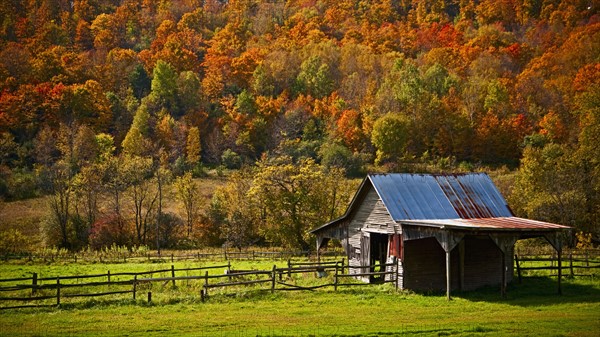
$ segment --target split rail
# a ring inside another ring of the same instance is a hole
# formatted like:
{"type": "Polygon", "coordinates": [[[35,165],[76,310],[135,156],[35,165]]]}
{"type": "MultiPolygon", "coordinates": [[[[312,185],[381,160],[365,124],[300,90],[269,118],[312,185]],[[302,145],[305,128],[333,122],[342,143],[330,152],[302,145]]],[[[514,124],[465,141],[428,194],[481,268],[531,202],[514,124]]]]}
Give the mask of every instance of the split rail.
{"type": "MultiPolygon", "coordinates": [[[[26,278],[0,279],[0,303],[9,303],[0,309],[11,309],[60,306],[66,298],[87,297],[94,297],[129,294],[134,300],[138,299],[141,285],[157,283],[171,284],[174,289],[179,281],[195,281],[200,289],[200,300],[206,301],[212,289],[219,288],[221,293],[227,293],[227,289],[244,286],[257,286],[260,291],[312,291],[320,288],[333,287],[336,292],[341,286],[367,286],[371,284],[360,282],[352,282],[351,279],[358,277],[381,277],[381,283],[395,283],[397,289],[400,275],[396,263],[357,267],[347,266],[343,258],[341,261],[320,262],[295,262],[288,259],[286,267],[278,268],[275,264],[271,270],[236,270],[231,268],[231,263],[224,265],[177,269],[172,265],[170,269],[154,270],[142,272],[127,272],[86,275],[79,275],[39,278],[36,273],[26,278]],[[299,278],[303,280],[312,275],[322,281],[315,285],[297,285],[298,278],[294,278],[293,274],[304,274],[299,278]],[[356,268],[375,270],[383,270],[377,272],[343,273],[356,268]],[[211,274],[210,269],[225,269],[224,274],[211,274]],[[188,272],[187,276],[176,276],[184,271],[188,272]],[[165,277],[152,277],[157,274],[170,275],[165,277]],[[199,275],[189,275],[189,272],[194,273],[199,275]],[[29,304],[19,304],[24,302],[29,304]]],[[[152,292],[147,292],[148,302],[152,302],[152,292]]]]}

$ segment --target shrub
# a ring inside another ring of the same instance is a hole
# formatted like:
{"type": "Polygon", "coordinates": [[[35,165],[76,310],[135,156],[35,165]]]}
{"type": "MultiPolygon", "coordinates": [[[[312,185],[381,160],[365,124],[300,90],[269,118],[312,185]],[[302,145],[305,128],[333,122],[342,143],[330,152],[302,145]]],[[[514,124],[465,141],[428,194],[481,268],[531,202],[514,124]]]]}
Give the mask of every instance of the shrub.
{"type": "Polygon", "coordinates": [[[223,153],[221,157],[222,163],[226,168],[231,169],[237,169],[241,168],[242,164],[242,160],[241,158],[237,153],[230,149],[226,149],[223,153]]]}

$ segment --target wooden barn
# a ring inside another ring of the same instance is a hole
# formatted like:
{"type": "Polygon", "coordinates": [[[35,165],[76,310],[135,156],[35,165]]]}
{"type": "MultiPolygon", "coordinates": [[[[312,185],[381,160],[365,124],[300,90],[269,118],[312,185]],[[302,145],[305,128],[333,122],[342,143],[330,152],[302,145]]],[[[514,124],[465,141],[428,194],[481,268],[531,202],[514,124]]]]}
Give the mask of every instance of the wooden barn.
{"type": "MultiPolygon", "coordinates": [[[[317,251],[331,239],[339,239],[345,250],[350,266],[366,266],[397,261],[401,275],[398,281],[401,288],[417,290],[446,290],[449,298],[451,289],[470,290],[487,285],[500,285],[503,294],[513,275],[514,243],[520,239],[544,236],[557,252],[559,257],[564,243],[571,227],[515,217],[502,196],[487,174],[481,173],[444,175],[412,174],[387,174],[369,175],[364,179],[347,210],[343,216],[312,231],[317,237],[317,251]]],[[[375,279],[362,278],[367,283],[375,279]]]]}

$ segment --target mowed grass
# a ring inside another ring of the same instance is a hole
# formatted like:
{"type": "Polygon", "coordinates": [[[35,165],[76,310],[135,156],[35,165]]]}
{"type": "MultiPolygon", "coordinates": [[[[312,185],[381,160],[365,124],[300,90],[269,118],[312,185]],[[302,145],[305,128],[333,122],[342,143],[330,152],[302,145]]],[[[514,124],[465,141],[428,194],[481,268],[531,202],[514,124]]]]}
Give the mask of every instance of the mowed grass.
{"type": "MultiPolygon", "coordinates": [[[[428,293],[396,292],[391,285],[374,285],[362,287],[343,287],[336,292],[331,288],[314,291],[289,292],[277,291],[272,295],[266,286],[261,291],[257,287],[211,291],[211,297],[203,304],[197,291],[186,291],[184,285],[173,289],[168,285],[158,284],[152,287],[153,302],[148,304],[144,291],[135,301],[129,297],[91,299],[72,303],[68,301],[59,308],[0,310],[0,336],[66,336],[70,335],[109,336],[272,336],[541,336],[598,336],[600,329],[600,283],[597,278],[585,277],[563,280],[563,296],[556,295],[556,277],[526,277],[521,285],[515,282],[509,286],[507,299],[502,299],[497,288],[488,288],[474,292],[454,293],[453,300],[447,301],[442,293],[428,293]]],[[[135,264],[1,265],[2,277],[25,276],[34,271],[47,276],[126,271],[139,271],[170,268],[171,263],[159,264],[135,264]]],[[[232,261],[232,267],[240,269],[271,269],[273,264],[284,267],[286,261],[232,261]]],[[[223,263],[224,262],[175,262],[176,268],[223,263]]]]}

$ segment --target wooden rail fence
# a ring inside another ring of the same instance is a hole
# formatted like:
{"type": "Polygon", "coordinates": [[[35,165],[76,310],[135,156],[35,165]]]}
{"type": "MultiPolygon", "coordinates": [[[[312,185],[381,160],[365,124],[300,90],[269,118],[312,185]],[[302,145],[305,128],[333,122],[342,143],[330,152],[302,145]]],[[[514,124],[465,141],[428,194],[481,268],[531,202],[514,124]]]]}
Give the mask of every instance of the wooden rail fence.
{"type": "MultiPolygon", "coordinates": [[[[384,264],[371,266],[357,267],[346,266],[343,260],[335,262],[312,263],[308,262],[294,262],[288,260],[288,267],[278,268],[275,264],[271,270],[253,270],[243,271],[231,269],[231,264],[205,267],[175,269],[173,265],[168,269],[139,272],[126,272],[89,275],[80,275],[38,278],[35,273],[29,278],[0,279],[0,292],[21,292],[25,290],[32,290],[28,295],[22,294],[14,296],[0,296],[0,302],[32,302],[47,301],[39,304],[15,305],[5,306],[0,309],[11,309],[39,307],[61,306],[61,299],[80,297],[93,297],[113,295],[131,294],[133,300],[137,299],[138,286],[146,283],[161,282],[175,286],[177,281],[194,280],[202,282],[202,289],[200,293],[201,300],[205,301],[209,294],[209,289],[268,284],[267,288],[263,287],[259,290],[282,291],[305,290],[313,290],[326,287],[333,287],[336,292],[340,286],[350,286],[369,285],[369,283],[340,282],[341,280],[361,276],[374,276],[393,275],[382,282],[395,282],[397,288],[399,279],[397,264],[384,264]],[[332,282],[309,286],[302,286],[286,282],[292,274],[303,273],[312,273],[321,278],[325,277],[328,272],[333,274],[332,282]],[[349,274],[343,272],[353,268],[377,268],[390,271],[380,272],[349,274]],[[128,286],[128,289],[94,292],[89,292],[92,288],[103,287],[128,286]],[[183,271],[204,271],[203,275],[176,276],[176,272],[183,271]],[[106,280],[81,283],[66,283],[73,280],[78,281],[98,278],[104,278],[106,280]],[[209,274],[209,269],[219,269],[226,268],[224,274],[209,274]],[[170,277],[144,277],[144,276],[162,273],[170,273],[170,277]],[[86,292],[72,293],[67,293],[66,289],[79,289],[85,288],[86,292]],[[116,277],[133,276],[131,280],[115,280],[116,277]],[[47,300],[55,299],[54,304],[48,304],[47,300]],[[19,283],[5,286],[1,284],[20,282],[19,283]],[[53,290],[55,294],[46,294],[53,290]],[[38,295],[38,291],[45,294],[38,295]]],[[[148,301],[152,301],[152,293],[148,291],[148,301]]]]}
{"type": "MultiPolygon", "coordinates": [[[[597,275],[600,270],[600,255],[580,254],[569,253],[566,258],[562,260],[560,268],[562,272],[561,274],[568,277],[583,276],[589,276],[593,277],[597,275]]],[[[557,272],[559,268],[557,260],[557,257],[551,255],[543,256],[524,256],[515,255],[515,265],[519,282],[522,282],[522,275],[524,271],[551,271],[550,276],[557,276],[556,274],[552,274],[552,272],[557,272]]]]}
{"type": "MultiPolygon", "coordinates": [[[[102,263],[113,262],[122,262],[120,263],[147,261],[152,262],[181,261],[198,260],[198,261],[223,259],[224,261],[235,260],[258,260],[262,259],[279,260],[289,259],[295,257],[303,257],[312,258],[316,257],[315,251],[263,251],[257,250],[235,251],[224,250],[219,252],[196,252],[192,253],[188,252],[147,252],[143,253],[135,252],[105,252],[87,253],[56,252],[33,254],[0,254],[3,261],[16,260],[26,260],[30,262],[41,261],[45,263],[50,262],[98,262],[102,263]]],[[[344,255],[343,251],[333,250],[331,251],[321,252],[320,256],[325,258],[330,257],[337,258],[344,255]]]]}

